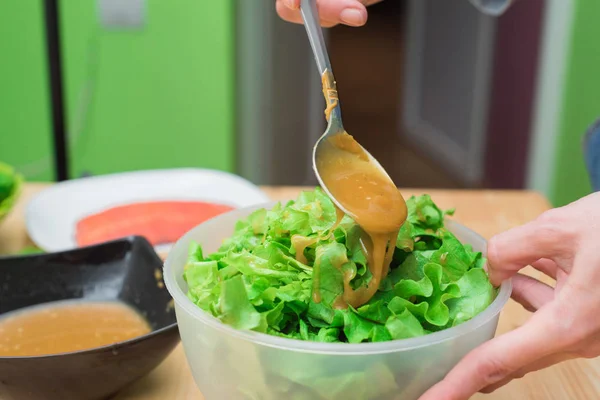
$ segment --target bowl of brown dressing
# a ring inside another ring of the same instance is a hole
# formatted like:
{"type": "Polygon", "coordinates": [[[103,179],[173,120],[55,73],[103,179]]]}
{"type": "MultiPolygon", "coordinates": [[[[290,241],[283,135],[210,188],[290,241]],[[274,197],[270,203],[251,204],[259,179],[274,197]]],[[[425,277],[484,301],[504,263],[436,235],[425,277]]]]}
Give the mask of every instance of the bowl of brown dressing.
{"type": "Polygon", "coordinates": [[[105,399],[134,381],[146,375],[163,361],[180,341],[171,297],[165,287],[161,275],[162,261],[144,238],[131,237],[93,246],[56,253],[0,258],[0,400],[88,400],[105,399]]]}

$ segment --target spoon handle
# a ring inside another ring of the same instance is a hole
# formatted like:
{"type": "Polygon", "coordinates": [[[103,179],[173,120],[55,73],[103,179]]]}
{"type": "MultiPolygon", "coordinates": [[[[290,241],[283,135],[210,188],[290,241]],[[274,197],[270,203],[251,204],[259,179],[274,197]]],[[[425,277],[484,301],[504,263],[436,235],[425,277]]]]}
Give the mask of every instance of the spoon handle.
{"type": "Polygon", "coordinates": [[[301,0],[301,12],[312,49],[316,60],[317,66],[321,75],[327,70],[332,73],[331,65],[327,51],[323,34],[320,24],[320,20],[316,4],[316,0],[301,0]]]}

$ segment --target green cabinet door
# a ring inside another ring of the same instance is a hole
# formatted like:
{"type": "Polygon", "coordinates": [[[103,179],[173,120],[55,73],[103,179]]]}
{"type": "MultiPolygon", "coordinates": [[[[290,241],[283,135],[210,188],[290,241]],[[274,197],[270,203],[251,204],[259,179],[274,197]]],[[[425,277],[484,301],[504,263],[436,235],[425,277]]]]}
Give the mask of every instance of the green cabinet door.
{"type": "MultiPolygon", "coordinates": [[[[87,174],[101,174],[144,169],[183,167],[200,167],[231,171],[234,167],[234,125],[234,16],[232,0],[207,1],[189,0],[141,0],[134,2],[143,6],[142,24],[115,28],[106,25],[100,17],[102,0],[60,1],[60,18],[71,178],[87,174]]],[[[104,3],[117,7],[119,2],[112,0],[104,3]]]]}
{"type": "Polygon", "coordinates": [[[45,26],[42,0],[5,0],[0,2],[0,57],[0,160],[14,166],[30,180],[54,180],[54,167],[48,75],[45,41],[45,26]]]}

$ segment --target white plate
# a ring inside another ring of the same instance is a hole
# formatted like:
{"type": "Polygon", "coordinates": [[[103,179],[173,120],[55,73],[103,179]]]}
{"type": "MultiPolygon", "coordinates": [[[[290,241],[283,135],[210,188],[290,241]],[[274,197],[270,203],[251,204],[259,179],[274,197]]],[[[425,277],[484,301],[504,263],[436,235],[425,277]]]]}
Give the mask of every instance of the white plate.
{"type": "MultiPolygon", "coordinates": [[[[219,171],[199,169],[173,169],[131,172],[77,179],[59,183],[39,193],[28,205],[26,211],[26,225],[30,236],[37,246],[46,251],[61,251],[78,247],[75,238],[76,224],[82,218],[115,206],[142,201],[212,201],[240,208],[269,201],[265,193],[248,181],[235,175],[219,171]]],[[[169,246],[157,246],[158,251],[166,251],[169,246]]]]}

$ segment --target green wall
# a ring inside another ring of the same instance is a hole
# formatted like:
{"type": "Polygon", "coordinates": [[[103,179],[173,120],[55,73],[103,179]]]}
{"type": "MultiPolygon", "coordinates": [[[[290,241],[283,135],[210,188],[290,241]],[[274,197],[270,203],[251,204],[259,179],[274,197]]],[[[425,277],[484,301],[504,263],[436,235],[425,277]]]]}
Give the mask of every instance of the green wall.
{"type": "Polygon", "coordinates": [[[578,0],[576,3],[570,49],[568,54],[562,110],[560,119],[555,168],[550,195],[551,202],[556,206],[564,205],[591,192],[591,187],[584,163],[581,143],[584,133],[591,123],[600,117],[600,0],[578,0]]]}
{"type": "Polygon", "coordinates": [[[49,180],[54,179],[50,102],[48,89],[45,38],[45,31],[42,0],[2,0],[0,4],[0,55],[0,160],[15,166],[31,180],[49,180]]]}
{"type": "Polygon", "coordinates": [[[232,0],[146,0],[146,23],[141,29],[125,30],[109,30],[99,25],[95,0],[61,1],[60,10],[68,125],[71,156],[71,177],[77,177],[86,172],[97,174],[152,168],[203,167],[230,171],[234,169],[234,16],[232,0]]]}

